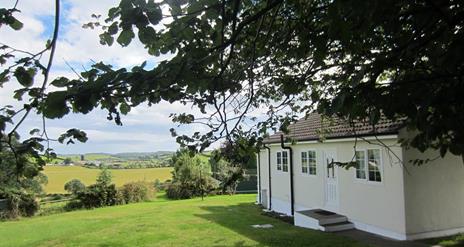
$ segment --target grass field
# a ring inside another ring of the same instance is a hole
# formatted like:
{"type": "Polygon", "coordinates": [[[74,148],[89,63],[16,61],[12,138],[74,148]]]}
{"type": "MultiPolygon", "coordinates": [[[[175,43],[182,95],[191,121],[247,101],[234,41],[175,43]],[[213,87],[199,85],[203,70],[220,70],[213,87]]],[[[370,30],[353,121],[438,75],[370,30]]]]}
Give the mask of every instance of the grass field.
{"type": "MultiPolygon", "coordinates": [[[[48,178],[48,183],[45,187],[45,191],[48,193],[64,193],[64,184],[69,181],[75,178],[81,180],[85,185],[89,185],[95,183],[96,178],[101,171],[98,169],[92,169],[75,166],[44,166],[44,172],[48,178]]],[[[172,174],[171,175],[172,168],[149,168],[145,169],[123,169],[111,170],[113,177],[113,182],[118,186],[122,185],[125,183],[133,181],[155,181],[156,178],[164,181],[171,178],[172,174]]]]}
{"type": "Polygon", "coordinates": [[[338,235],[305,229],[293,226],[276,219],[261,215],[261,211],[253,202],[257,195],[237,195],[235,196],[222,196],[208,197],[203,201],[197,199],[173,201],[157,200],[151,202],[104,208],[86,211],[86,210],[32,218],[9,222],[0,222],[0,246],[114,246],[120,247],[129,246],[281,246],[289,247],[302,246],[363,246],[353,240],[338,235]],[[271,224],[275,227],[268,229],[261,229],[251,228],[252,224],[271,224]]]}

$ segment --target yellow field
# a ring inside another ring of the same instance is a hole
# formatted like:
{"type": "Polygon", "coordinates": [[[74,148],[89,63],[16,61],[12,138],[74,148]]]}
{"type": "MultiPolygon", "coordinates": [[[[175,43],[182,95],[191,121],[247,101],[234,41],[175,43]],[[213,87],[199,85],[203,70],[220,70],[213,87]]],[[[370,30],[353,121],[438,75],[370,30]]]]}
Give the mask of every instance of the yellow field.
{"type": "MultiPolygon", "coordinates": [[[[79,179],[86,185],[94,184],[100,171],[99,169],[92,169],[76,166],[44,166],[44,172],[48,178],[48,183],[45,187],[46,193],[65,193],[64,184],[73,179],[79,179]]],[[[123,169],[111,170],[113,181],[118,187],[128,182],[137,181],[147,181],[151,182],[158,179],[162,182],[172,177],[172,168],[149,168],[145,169],[123,169]]]]}

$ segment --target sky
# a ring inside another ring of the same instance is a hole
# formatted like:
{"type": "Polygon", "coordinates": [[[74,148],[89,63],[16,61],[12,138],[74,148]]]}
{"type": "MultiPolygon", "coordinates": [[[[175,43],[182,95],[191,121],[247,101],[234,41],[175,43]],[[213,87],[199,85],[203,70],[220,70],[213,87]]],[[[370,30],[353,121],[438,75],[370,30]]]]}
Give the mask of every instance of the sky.
{"type": "MultiPolygon", "coordinates": [[[[47,131],[51,137],[56,137],[68,129],[76,127],[85,131],[90,139],[84,144],[67,145],[56,143],[51,143],[52,148],[59,154],[68,154],[100,152],[112,153],[125,152],[150,152],[164,150],[176,150],[178,145],[170,134],[169,129],[178,127],[169,118],[170,113],[195,112],[196,110],[178,103],[172,103],[163,102],[149,108],[146,104],[135,108],[126,116],[122,118],[123,126],[117,126],[114,122],[106,120],[107,112],[97,109],[88,114],[70,114],[60,119],[54,120],[47,120],[47,131]]],[[[61,8],[61,23],[54,64],[51,71],[51,79],[61,76],[76,77],[69,65],[80,72],[83,68],[88,68],[92,61],[102,61],[113,64],[117,68],[124,67],[129,68],[145,61],[155,67],[158,61],[169,59],[169,55],[162,57],[150,57],[143,48],[142,44],[136,41],[127,47],[123,48],[117,44],[110,47],[99,45],[98,30],[82,29],[83,24],[92,21],[91,14],[100,14],[104,17],[108,9],[117,5],[119,1],[107,0],[63,0],[61,8]]],[[[0,42],[11,46],[15,48],[35,52],[40,51],[45,45],[46,40],[50,39],[54,23],[54,0],[20,0],[17,8],[22,11],[15,16],[25,25],[21,31],[14,31],[7,27],[0,28],[0,42]]],[[[12,97],[13,91],[20,87],[16,82],[12,81],[5,84],[0,90],[0,106],[8,104],[19,106],[21,102],[14,101],[12,97]]],[[[36,127],[41,127],[41,117],[32,114],[23,124],[20,131],[25,136],[28,131],[36,127]]],[[[190,133],[203,130],[201,126],[185,126],[178,129],[178,133],[190,133]]],[[[0,7],[11,8],[14,4],[15,0],[0,0],[0,7]]]]}

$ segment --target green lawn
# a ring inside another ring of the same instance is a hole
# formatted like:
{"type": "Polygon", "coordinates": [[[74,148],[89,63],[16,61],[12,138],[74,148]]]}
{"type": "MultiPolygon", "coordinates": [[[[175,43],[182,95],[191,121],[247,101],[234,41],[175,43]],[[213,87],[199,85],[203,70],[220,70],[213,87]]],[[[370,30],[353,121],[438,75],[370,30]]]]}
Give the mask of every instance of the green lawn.
{"type": "MultiPolygon", "coordinates": [[[[75,178],[81,180],[86,186],[95,183],[96,178],[101,170],[97,169],[93,169],[76,166],[44,166],[44,172],[48,179],[48,183],[44,188],[47,193],[64,193],[64,184],[69,181],[75,178]]],[[[171,172],[173,168],[146,168],[142,169],[123,169],[111,170],[113,177],[113,181],[118,187],[128,182],[139,181],[155,181],[156,178],[164,181],[171,178],[172,176],[171,172]]]]}
{"type": "Polygon", "coordinates": [[[126,246],[281,246],[287,247],[296,246],[363,246],[351,240],[337,235],[295,227],[276,219],[261,215],[261,211],[253,202],[256,195],[245,195],[208,197],[203,201],[199,199],[172,201],[157,199],[151,202],[104,208],[86,211],[85,210],[0,223],[0,246],[126,246]],[[268,224],[275,225],[270,229],[256,229],[251,227],[252,224],[268,224]]]}
{"type": "Polygon", "coordinates": [[[444,237],[430,239],[422,240],[422,242],[423,242],[430,245],[431,246],[452,247],[464,247],[464,234],[459,234],[455,235],[444,237]]]}

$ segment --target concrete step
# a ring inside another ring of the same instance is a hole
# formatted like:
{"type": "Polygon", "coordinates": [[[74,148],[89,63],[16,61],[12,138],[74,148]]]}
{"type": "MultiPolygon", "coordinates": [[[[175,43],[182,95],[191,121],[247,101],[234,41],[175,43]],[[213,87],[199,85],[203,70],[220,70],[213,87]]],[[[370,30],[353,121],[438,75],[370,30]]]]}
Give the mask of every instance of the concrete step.
{"type": "Polygon", "coordinates": [[[354,224],[350,222],[346,221],[344,222],[342,222],[330,224],[321,225],[321,226],[325,232],[335,232],[340,231],[349,230],[354,228],[354,224]]]}
{"type": "Polygon", "coordinates": [[[331,224],[344,222],[347,221],[347,217],[342,215],[341,215],[331,212],[319,209],[312,209],[314,210],[309,210],[299,211],[297,212],[308,217],[310,217],[318,221],[319,225],[331,224]]]}
{"type": "Polygon", "coordinates": [[[336,224],[339,223],[347,222],[348,220],[346,216],[338,216],[336,217],[327,218],[323,219],[319,219],[319,224],[322,225],[336,224]]]}
{"type": "Polygon", "coordinates": [[[320,209],[314,209],[310,210],[297,211],[295,215],[295,225],[313,229],[317,229],[328,232],[333,232],[347,230],[354,228],[354,224],[351,223],[346,216],[342,215],[332,212],[320,209]]]}

